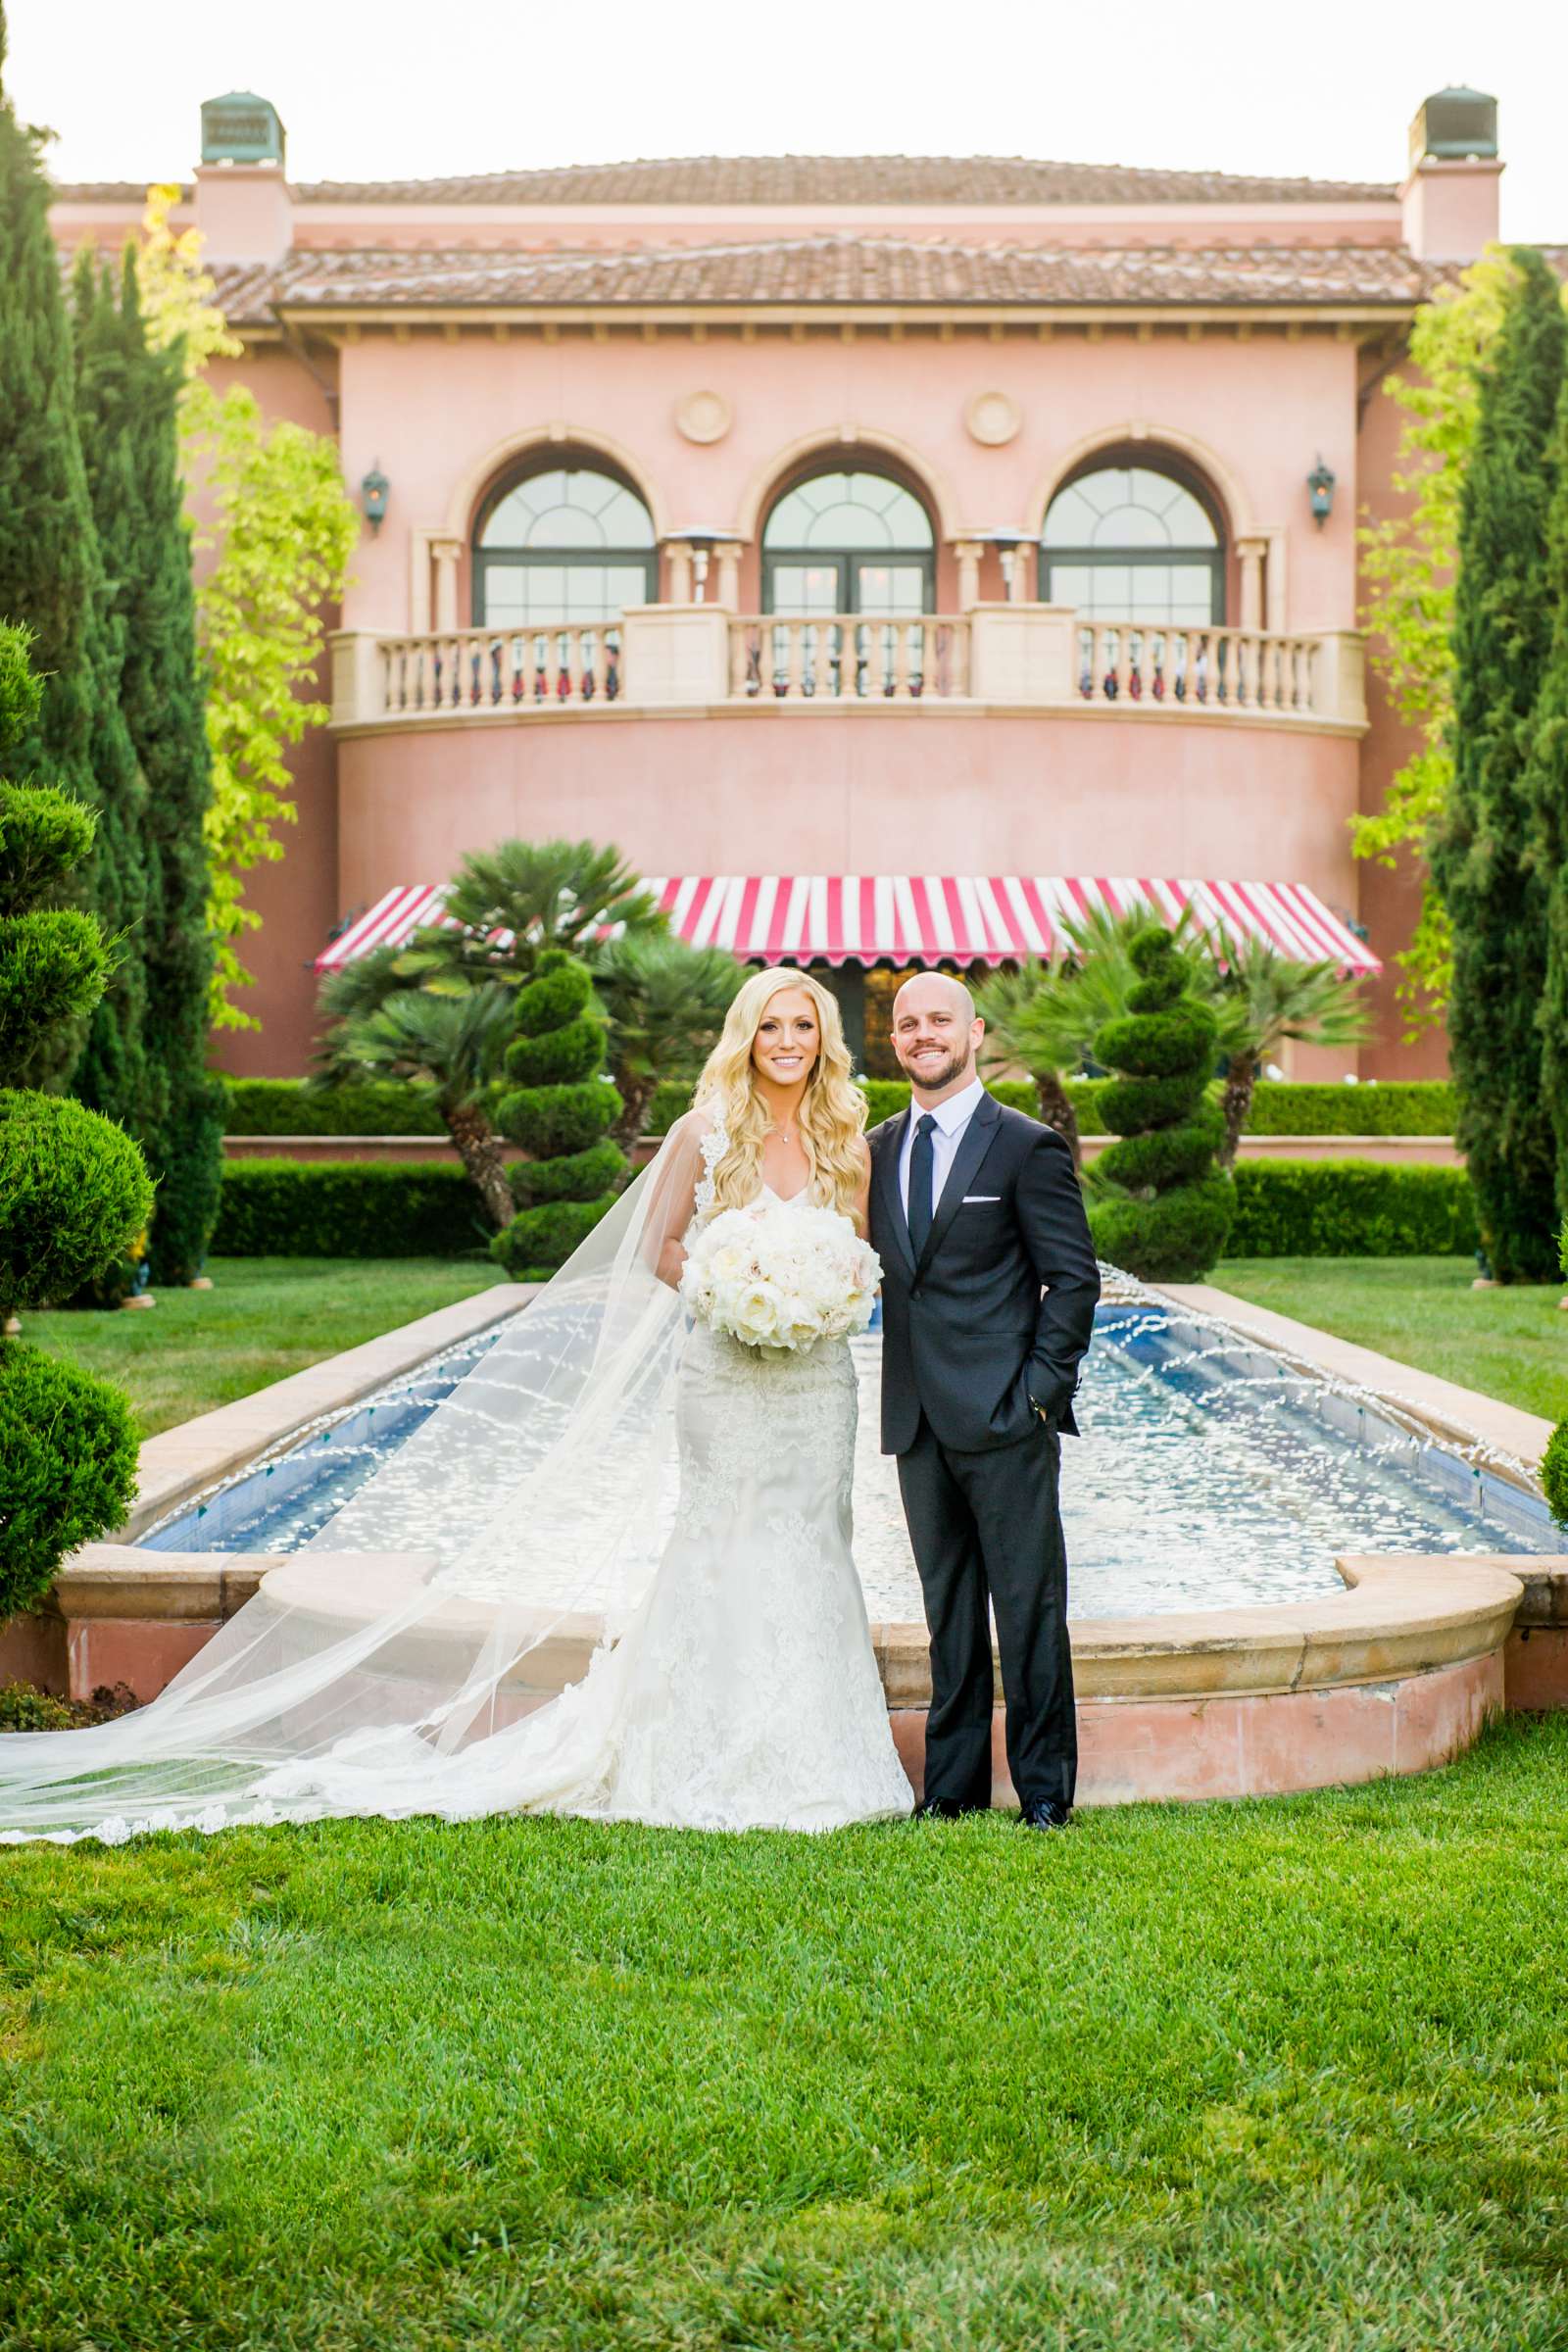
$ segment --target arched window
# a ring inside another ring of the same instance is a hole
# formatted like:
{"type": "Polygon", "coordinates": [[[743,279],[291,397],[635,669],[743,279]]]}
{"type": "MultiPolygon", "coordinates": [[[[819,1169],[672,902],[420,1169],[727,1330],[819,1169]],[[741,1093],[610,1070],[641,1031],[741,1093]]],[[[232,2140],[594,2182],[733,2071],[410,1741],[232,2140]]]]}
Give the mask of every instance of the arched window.
{"type": "Polygon", "coordinates": [[[637,493],[607,472],[570,466],[530,473],[503,488],[481,513],[473,547],[473,625],[521,630],[617,622],[625,606],[655,602],[657,594],[657,549],[652,519],[637,493]]]}
{"type": "Polygon", "coordinates": [[[1045,601],[1075,607],[1085,621],[1137,623],[1151,629],[1207,628],[1224,622],[1225,554],[1217,517],[1197,492],[1174,474],[1146,466],[1102,466],[1079,475],[1056,494],[1047,516],[1040,556],[1040,588],[1045,601]]]}
{"type": "MultiPolygon", "coordinates": [[[[806,627],[775,626],[771,633],[769,683],[774,694],[917,696],[923,691],[928,633],[917,617],[935,609],[935,538],[930,518],[917,497],[893,477],[868,470],[831,470],[809,475],[780,496],[767,515],[760,541],[763,612],[803,617],[806,627]],[[878,616],[846,630],[827,616],[878,616]],[[853,660],[845,666],[845,635],[851,638],[853,660]]],[[[760,641],[748,654],[747,691],[762,691],[763,652],[760,641]]]]}
{"type": "Polygon", "coordinates": [[[934,609],[934,532],[921,502],[898,481],[881,473],[857,470],[815,473],[786,492],[770,510],[762,534],[763,610],[784,613],[841,613],[916,614],[934,609]]]}

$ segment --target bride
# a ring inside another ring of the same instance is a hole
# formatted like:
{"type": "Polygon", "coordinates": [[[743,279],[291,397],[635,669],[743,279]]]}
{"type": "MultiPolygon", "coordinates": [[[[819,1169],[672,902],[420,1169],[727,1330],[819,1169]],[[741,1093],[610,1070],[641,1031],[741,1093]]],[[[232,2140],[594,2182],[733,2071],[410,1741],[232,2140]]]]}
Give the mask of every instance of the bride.
{"type": "Polygon", "coordinates": [[[847,1340],[825,1338],[801,1350],[756,1349],[688,1317],[678,1290],[689,1245],[715,1213],[804,1200],[865,1228],[870,1157],[836,1004],[810,977],[785,968],[754,974],[739,990],[685,1117],[593,1236],[411,1439],[145,1709],[94,1730],[0,1737],[0,1838],[121,1839],[147,1830],[363,1815],[462,1818],[523,1809],[713,1830],[823,1830],[908,1813],[912,1794],[895,1750],[850,1540],[858,1391],[847,1340]],[[559,1664],[588,1647],[587,1673],[561,1690],[559,1664]]]}

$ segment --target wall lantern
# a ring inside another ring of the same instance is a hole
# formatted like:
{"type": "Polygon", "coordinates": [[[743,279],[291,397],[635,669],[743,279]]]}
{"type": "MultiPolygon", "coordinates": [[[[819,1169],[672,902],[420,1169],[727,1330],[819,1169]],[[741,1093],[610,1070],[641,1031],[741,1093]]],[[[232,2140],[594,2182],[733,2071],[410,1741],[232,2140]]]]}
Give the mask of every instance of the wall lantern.
{"type": "Polygon", "coordinates": [[[381,469],[377,459],[369,471],[363,477],[361,485],[364,514],[373,533],[377,531],[386,514],[390,488],[389,480],[381,469]]]}
{"type": "Polygon", "coordinates": [[[1325,523],[1331,513],[1337,477],[1319,454],[1315,466],[1306,478],[1312,514],[1319,528],[1325,523]]]}

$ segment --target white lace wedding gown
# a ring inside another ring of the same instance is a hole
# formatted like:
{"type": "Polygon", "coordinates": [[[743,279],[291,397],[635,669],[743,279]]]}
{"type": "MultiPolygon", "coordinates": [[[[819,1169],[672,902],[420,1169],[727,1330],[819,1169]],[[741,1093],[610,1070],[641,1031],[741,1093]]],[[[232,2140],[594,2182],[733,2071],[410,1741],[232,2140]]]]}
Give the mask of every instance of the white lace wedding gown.
{"type": "Polygon", "coordinates": [[[324,1813],[431,1814],[458,1819],[524,1809],[715,1831],[762,1828],[814,1832],[909,1813],[913,1795],[895,1749],[852,1547],[852,1485],[858,1397],[848,1342],[822,1342],[805,1352],[764,1354],[698,1326],[682,1358],[676,1403],[680,1487],[673,1530],[650,1586],[618,1643],[596,1651],[583,1679],[515,1723],[440,1760],[415,1733],[363,1733],[322,1757],[269,1773],[259,1793],[324,1813]]]}

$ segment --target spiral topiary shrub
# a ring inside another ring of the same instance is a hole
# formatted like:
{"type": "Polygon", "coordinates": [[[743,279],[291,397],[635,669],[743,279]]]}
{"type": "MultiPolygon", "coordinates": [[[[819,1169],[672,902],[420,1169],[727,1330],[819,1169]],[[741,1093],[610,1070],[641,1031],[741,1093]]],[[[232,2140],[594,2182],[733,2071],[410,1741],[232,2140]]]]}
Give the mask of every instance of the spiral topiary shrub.
{"type": "Polygon", "coordinates": [[[606,1035],[587,967],[561,949],[541,954],[534,978],[517,992],[514,1036],[504,1058],[511,1089],[503,1094],[494,1114],[500,1131],[531,1155],[510,1174],[519,1212],[491,1245],[494,1257],[517,1280],[547,1280],[576,1250],[612,1203],[627,1162],[608,1132],[622,1111],[621,1098],[603,1075],[606,1035]]]}
{"type": "MultiPolygon", "coordinates": [[[[93,846],[91,812],[58,792],[0,783],[0,1316],[74,1293],[127,1250],[149,1222],[154,1193],[139,1152],[119,1127],[77,1102],[26,1091],[22,1083],[66,1027],[91,1012],[105,986],[111,959],[94,921],[78,911],[41,906],[93,846]]],[[[0,1336],[0,1620],[42,1600],[63,1554],[120,1523],[134,1492],[136,1444],[129,1403],[117,1389],[10,1337],[0,1336]]],[[[27,736],[36,719],[41,690],[27,659],[27,632],[0,624],[0,758],[27,736]]]]}
{"type": "Polygon", "coordinates": [[[1140,979],[1128,996],[1128,1012],[1102,1026],[1095,1041],[1095,1056],[1116,1074],[1101,1087],[1099,1108],[1115,1141],[1094,1167],[1090,1224],[1100,1256],[1142,1279],[1190,1280],[1209,1271],[1222,1252],[1235,1208],[1235,1185],[1214,1163],[1222,1139],[1221,1113],[1205,1093],[1215,1059],[1217,1025],[1215,1014],[1190,992],[1185,959],[1166,931],[1151,928],[1133,940],[1129,953],[1140,979]]]}

